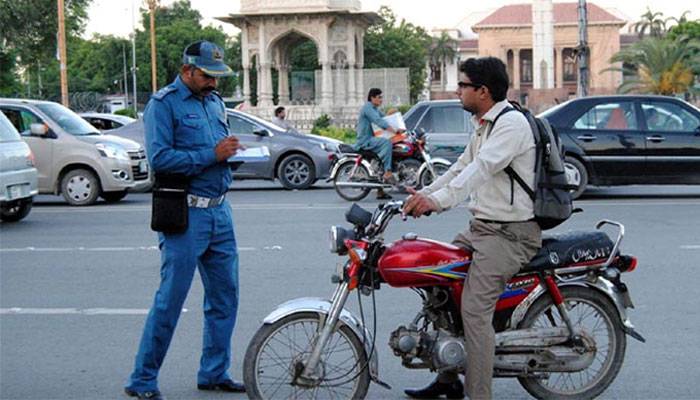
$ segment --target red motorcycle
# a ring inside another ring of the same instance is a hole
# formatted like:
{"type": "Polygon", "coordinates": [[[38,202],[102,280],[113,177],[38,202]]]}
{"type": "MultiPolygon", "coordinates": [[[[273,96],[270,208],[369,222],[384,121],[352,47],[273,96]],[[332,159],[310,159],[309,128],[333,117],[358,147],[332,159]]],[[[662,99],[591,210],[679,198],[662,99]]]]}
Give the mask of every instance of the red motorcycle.
{"type": "MultiPolygon", "coordinates": [[[[346,213],[346,220],[354,225],[352,230],[335,226],[331,228],[331,251],[349,258],[332,278],[338,285],[331,299],[301,298],[284,303],[266,317],[248,347],[244,362],[244,379],[248,395],[254,399],[289,398],[325,398],[360,399],[365,397],[371,380],[388,388],[378,377],[374,333],[365,326],[361,300],[359,318],[343,308],[350,293],[370,295],[384,283],[396,288],[411,288],[421,295],[423,306],[410,323],[390,333],[389,346],[405,368],[463,372],[467,358],[464,350],[460,303],[464,279],[469,271],[472,253],[451,245],[407,234],[394,243],[385,244],[382,235],[391,218],[402,213],[403,201],[394,201],[379,206],[373,214],[355,205],[346,213]]],[[[628,318],[626,309],[633,307],[627,287],[621,280],[621,273],[634,271],[638,259],[619,252],[625,226],[605,219],[597,224],[597,230],[559,234],[543,238],[543,248],[508,284],[497,304],[493,322],[496,332],[496,355],[493,376],[516,378],[529,393],[539,399],[587,399],[599,396],[612,382],[622,367],[626,346],[626,334],[644,342],[628,318]],[[617,226],[618,232],[615,242],[601,229],[605,225],[617,226]]]]}
{"type": "MultiPolygon", "coordinates": [[[[392,185],[383,182],[382,178],[384,171],[382,162],[375,153],[369,150],[357,150],[351,146],[342,144],[338,147],[341,154],[337,160],[332,164],[330,176],[327,181],[333,181],[337,193],[347,201],[358,201],[367,196],[372,189],[391,189],[392,185]]],[[[424,137],[424,132],[410,131],[392,136],[392,168],[400,186],[419,188],[427,186],[449,169],[451,164],[447,159],[431,157],[427,149],[424,137]]]]}

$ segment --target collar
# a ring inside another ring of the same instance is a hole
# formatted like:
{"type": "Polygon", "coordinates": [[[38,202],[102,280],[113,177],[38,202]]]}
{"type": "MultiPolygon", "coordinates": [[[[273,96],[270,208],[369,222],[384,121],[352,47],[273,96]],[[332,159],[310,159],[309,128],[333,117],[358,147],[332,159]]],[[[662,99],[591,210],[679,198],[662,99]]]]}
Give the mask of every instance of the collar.
{"type": "Polygon", "coordinates": [[[478,119],[474,116],[472,116],[472,121],[474,126],[478,127],[483,125],[487,121],[491,123],[498,115],[502,110],[509,106],[509,103],[507,99],[501,101],[494,104],[484,115],[481,119],[478,119]]]}

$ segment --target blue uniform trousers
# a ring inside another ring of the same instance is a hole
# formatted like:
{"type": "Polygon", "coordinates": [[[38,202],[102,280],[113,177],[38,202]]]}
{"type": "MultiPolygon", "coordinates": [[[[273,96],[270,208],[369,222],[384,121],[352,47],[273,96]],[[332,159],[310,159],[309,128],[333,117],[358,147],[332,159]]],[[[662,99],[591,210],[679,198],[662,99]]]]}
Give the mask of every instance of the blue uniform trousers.
{"type": "Polygon", "coordinates": [[[377,154],[380,159],[382,160],[385,172],[392,171],[392,145],[389,139],[381,137],[372,137],[367,141],[357,145],[359,149],[370,150],[377,154]]]}
{"type": "Polygon", "coordinates": [[[161,252],[161,282],[145,325],[133,372],[126,387],[139,392],[158,390],[157,376],[167,351],[194,275],[196,266],[199,270],[205,292],[204,301],[204,315],[203,348],[197,380],[198,384],[215,384],[230,378],[227,371],[230,365],[231,339],[236,319],[239,293],[238,276],[238,256],[231,209],[226,200],[222,205],[211,208],[189,208],[189,228],[184,234],[159,234],[159,245],[161,252]]]}

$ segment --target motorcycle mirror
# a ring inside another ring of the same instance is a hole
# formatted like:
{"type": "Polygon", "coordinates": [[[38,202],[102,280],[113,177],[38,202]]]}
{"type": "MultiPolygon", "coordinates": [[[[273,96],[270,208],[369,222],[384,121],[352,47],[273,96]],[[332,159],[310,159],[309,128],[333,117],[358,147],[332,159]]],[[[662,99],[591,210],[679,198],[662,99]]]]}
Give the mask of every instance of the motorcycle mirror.
{"type": "Polygon", "coordinates": [[[363,228],[369,225],[372,219],[372,214],[356,204],[353,204],[349,210],[345,213],[346,221],[363,228]]]}

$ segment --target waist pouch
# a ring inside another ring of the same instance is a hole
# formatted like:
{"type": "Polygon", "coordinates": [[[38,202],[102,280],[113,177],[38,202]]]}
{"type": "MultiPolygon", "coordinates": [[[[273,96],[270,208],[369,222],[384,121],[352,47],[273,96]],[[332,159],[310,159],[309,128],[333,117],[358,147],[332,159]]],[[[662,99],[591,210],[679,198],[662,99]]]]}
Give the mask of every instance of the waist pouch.
{"type": "Polygon", "coordinates": [[[156,173],[152,196],[151,230],[168,234],[175,234],[184,233],[188,227],[188,214],[187,193],[189,186],[189,178],[182,174],[168,174],[156,173]]]}

